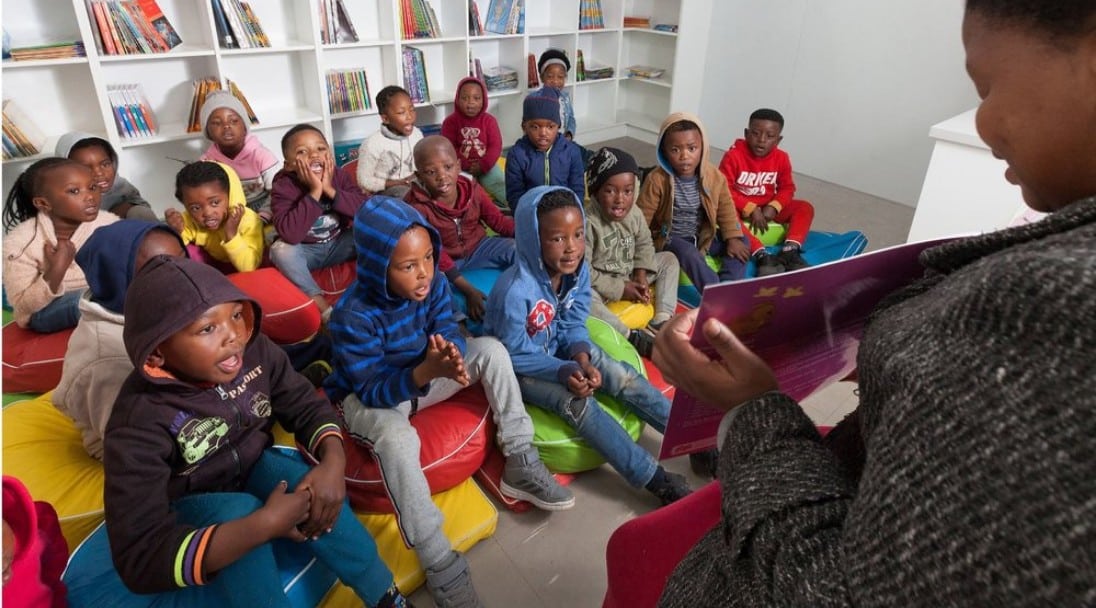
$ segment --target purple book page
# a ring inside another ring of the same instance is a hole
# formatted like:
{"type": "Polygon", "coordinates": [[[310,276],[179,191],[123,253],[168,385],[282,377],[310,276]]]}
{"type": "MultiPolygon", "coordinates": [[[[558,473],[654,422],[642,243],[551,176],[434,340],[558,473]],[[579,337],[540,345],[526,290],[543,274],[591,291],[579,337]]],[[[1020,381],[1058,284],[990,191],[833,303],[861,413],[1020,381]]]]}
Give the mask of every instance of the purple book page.
{"type": "MultiPolygon", "coordinates": [[[[856,354],[865,321],[883,297],[922,276],[923,268],[917,259],[922,250],[954,239],[950,237],[901,245],[788,273],[750,280],[712,285],[703,291],[696,327],[713,317],[728,325],[744,344],[769,364],[775,375],[781,391],[798,401],[845,377],[855,369],[856,354]]],[[[723,410],[701,402],[679,389],[675,395],[660,453],[662,459],[714,448],[723,410]]],[[[699,331],[692,336],[692,343],[711,357],[716,356],[699,331]]]]}

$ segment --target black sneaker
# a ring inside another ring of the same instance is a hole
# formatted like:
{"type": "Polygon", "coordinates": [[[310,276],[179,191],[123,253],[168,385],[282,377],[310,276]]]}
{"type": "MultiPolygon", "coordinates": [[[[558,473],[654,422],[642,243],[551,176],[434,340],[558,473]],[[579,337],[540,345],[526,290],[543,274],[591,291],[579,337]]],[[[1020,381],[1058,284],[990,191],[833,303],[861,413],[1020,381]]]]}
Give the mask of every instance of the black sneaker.
{"type": "Polygon", "coordinates": [[[636,350],[639,355],[644,358],[650,359],[652,355],[654,344],[654,337],[650,334],[641,330],[630,330],[627,340],[636,350]]]}
{"type": "Polygon", "coordinates": [[[771,255],[767,253],[761,253],[756,256],[757,266],[757,277],[764,277],[785,272],[786,268],[779,256],[771,255]]]}
{"type": "Polygon", "coordinates": [[[334,371],[331,366],[327,361],[321,360],[314,360],[299,372],[307,378],[314,388],[318,388],[322,387],[326,378],[334,371]]]}
{"type": "Polygon", "coordinates": [[[789,250],[781,251],[776,257],[788,272],[808,267],[810,266],[801,256],[799,249],[791,249],[789,250]]]}
{"type": "Polygon", "coordinates": [[[690,466],[693,472],[699,476],[712,479],[716,478],[718,462],[718,451],[714,449],[705,451],[689,454],[690,466]]]}
{"type": "Polygon", "coordinates": [[[653,478],[645,487],[658,498],[663,506],[668,505],[692,493],[692,489],[688,485],[684,476],[668,472],[663,468],[660,465],[653,478]]]}

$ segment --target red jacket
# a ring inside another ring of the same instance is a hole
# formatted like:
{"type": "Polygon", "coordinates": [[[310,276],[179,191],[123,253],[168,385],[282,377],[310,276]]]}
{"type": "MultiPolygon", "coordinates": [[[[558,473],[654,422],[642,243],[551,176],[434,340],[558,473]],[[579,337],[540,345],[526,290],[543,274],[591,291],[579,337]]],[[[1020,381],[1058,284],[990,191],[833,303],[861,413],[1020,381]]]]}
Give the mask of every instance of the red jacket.
{"type": "Polygon", "coordinates": [[[478,83],[482,90],[483,102],[481,110],[475,117],[466,117],[457,109],[450,113],[442,123],[441,134],[452,143],[460,159],[462,171],[469,171],[473,162],[478,161],[482,172],[486,173],[498,162],[502,149],[502,137],[496,118],[487,112],[488,104],[488,94],[482,82],[473,77],[466,77],[458,83],[454,103],[458,102],[461,87],[468,82],[478,83]]]}
{"type": "Polygon", "coordinates": [[[480,185],[468,176],[463,174],[457,180],[458,193],[454,207],[450,208],[434,200],[420,184],[415,182],[405,197],[405,201],[417,210],[440,234],[442,245],[438,267],[451,281],[460,275],[454,264],[454,259],[461,259],[471,254],[486,236],[485,225],[504,237],[513,237],[515,230],[514,218],[503,215],[480,185]]]}
{"type": "Polygon", "coordinates": [[[718,169],[726,177],[735,206],[742,217],[748,217],[756,207],[768,205],[771,201],[778,212],[792,200],[795,190],[790,159],[787,153],[778,148],[773,149],[765,158],[757,158],[743,139],[738,139],[724,155],[718,169]]]}

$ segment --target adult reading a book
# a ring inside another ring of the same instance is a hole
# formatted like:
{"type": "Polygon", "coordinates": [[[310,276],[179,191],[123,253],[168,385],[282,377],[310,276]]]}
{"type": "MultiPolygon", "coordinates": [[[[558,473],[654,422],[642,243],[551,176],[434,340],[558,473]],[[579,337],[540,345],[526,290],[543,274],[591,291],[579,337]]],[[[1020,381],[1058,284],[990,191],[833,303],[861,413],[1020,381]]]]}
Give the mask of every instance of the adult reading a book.
{"type": "Polygon", "coordinates": [[[1030,208],[1050,214],[1042,221],[948,243],[922,253],[925,277],[885,299],[868,323],[858,355],[860,406],[823,441],[799,405],[780,392],[769,368],[716,320],[697,328],[720,355],[713,361],[688,344],[696,313],[672,320],[658,336],[654,359],[672,384],[728,411],[721,428],[722,521],[695,546],[669,579],[660,602],[665,607],[720,605],[1001,605],[1096,606],[1096,344],[1096,82],[1096,4],[1089,0],[967,0],[963,28],[968,71],[982,100],[975,124],[993,154],[1009,163],[1004,177],[1020,187],[1030,208]]]}

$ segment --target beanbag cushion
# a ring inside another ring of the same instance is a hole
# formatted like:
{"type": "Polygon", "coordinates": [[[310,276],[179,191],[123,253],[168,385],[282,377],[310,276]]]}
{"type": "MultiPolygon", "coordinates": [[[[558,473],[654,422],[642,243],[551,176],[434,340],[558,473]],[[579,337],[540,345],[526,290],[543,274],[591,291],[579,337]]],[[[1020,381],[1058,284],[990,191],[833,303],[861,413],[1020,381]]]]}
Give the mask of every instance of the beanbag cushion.
{"type": "Polygon", "coordinates": [[[607,308],[615,315],[630,329],[642,329],[652,320],[655,313],[653,303],[634,302],[623,300],[618,300],[607,304],[607,308]]]}
{"type": "Polygon", "coordinates": [[[40,333],[20,327],[13,322],[3,325],[2,334],[3,345],[2,364],[3,391],[7,393],[22,392],[41,393],[55,388],[61,379],[64,357],[73,328],[51,333],[40,333]]]}
{"type": "MultiPolygon", "coordinates": [[[[526,405],[534,426],[534,445],[538,448],[541,458],[551,471],[557,473],[570,473],[588,470],[599,466],[605,462],[601,454],[588,445],[571,426],[555,414],[533,405],[526,405]]],[[[590,316],[586,322],[592,341],[613,358],[630,365],[646,377],[645,367],[635,350],[622,335],[605,322],[590,316]]],[[[626,430],[633,440],[638,440],[644,423],[626,407],[611,397],[598,395],[597,400],[603,409],[626,430]]]]}
{"type": "Polygon", "coordinates": [[[320,311],[310,297],[306,295],[275,268],[260,268],[254,271],[232,273],[226,277],[243,292],[258,302],[263,312],[261,326],[261,331],[277,344],[293,344],[311,338],[320,328],[320,311]]]}
{"type": "MultiPolygon", "coordinates": [[[[485,294],[489,294],[502,271],[498,269],[475,269],[462,272],[461,275],[476,288],[485,294]]],[[[463,293],[451,286],[451,296],[456,308],[466,315],[467,311],[467,302],[463,293]]],[[[482,322],[466,319],[465,326],[473,336],[483,336],[484,332],[482,322]]]]}
{"type": "Polygon", "coordinates": [[[328,267],[312,271],[311,274],[322,291],[323,295],[330,305],[334,305],[354,280],[356,276],[356,261],[351,260],[328,267]]]}

